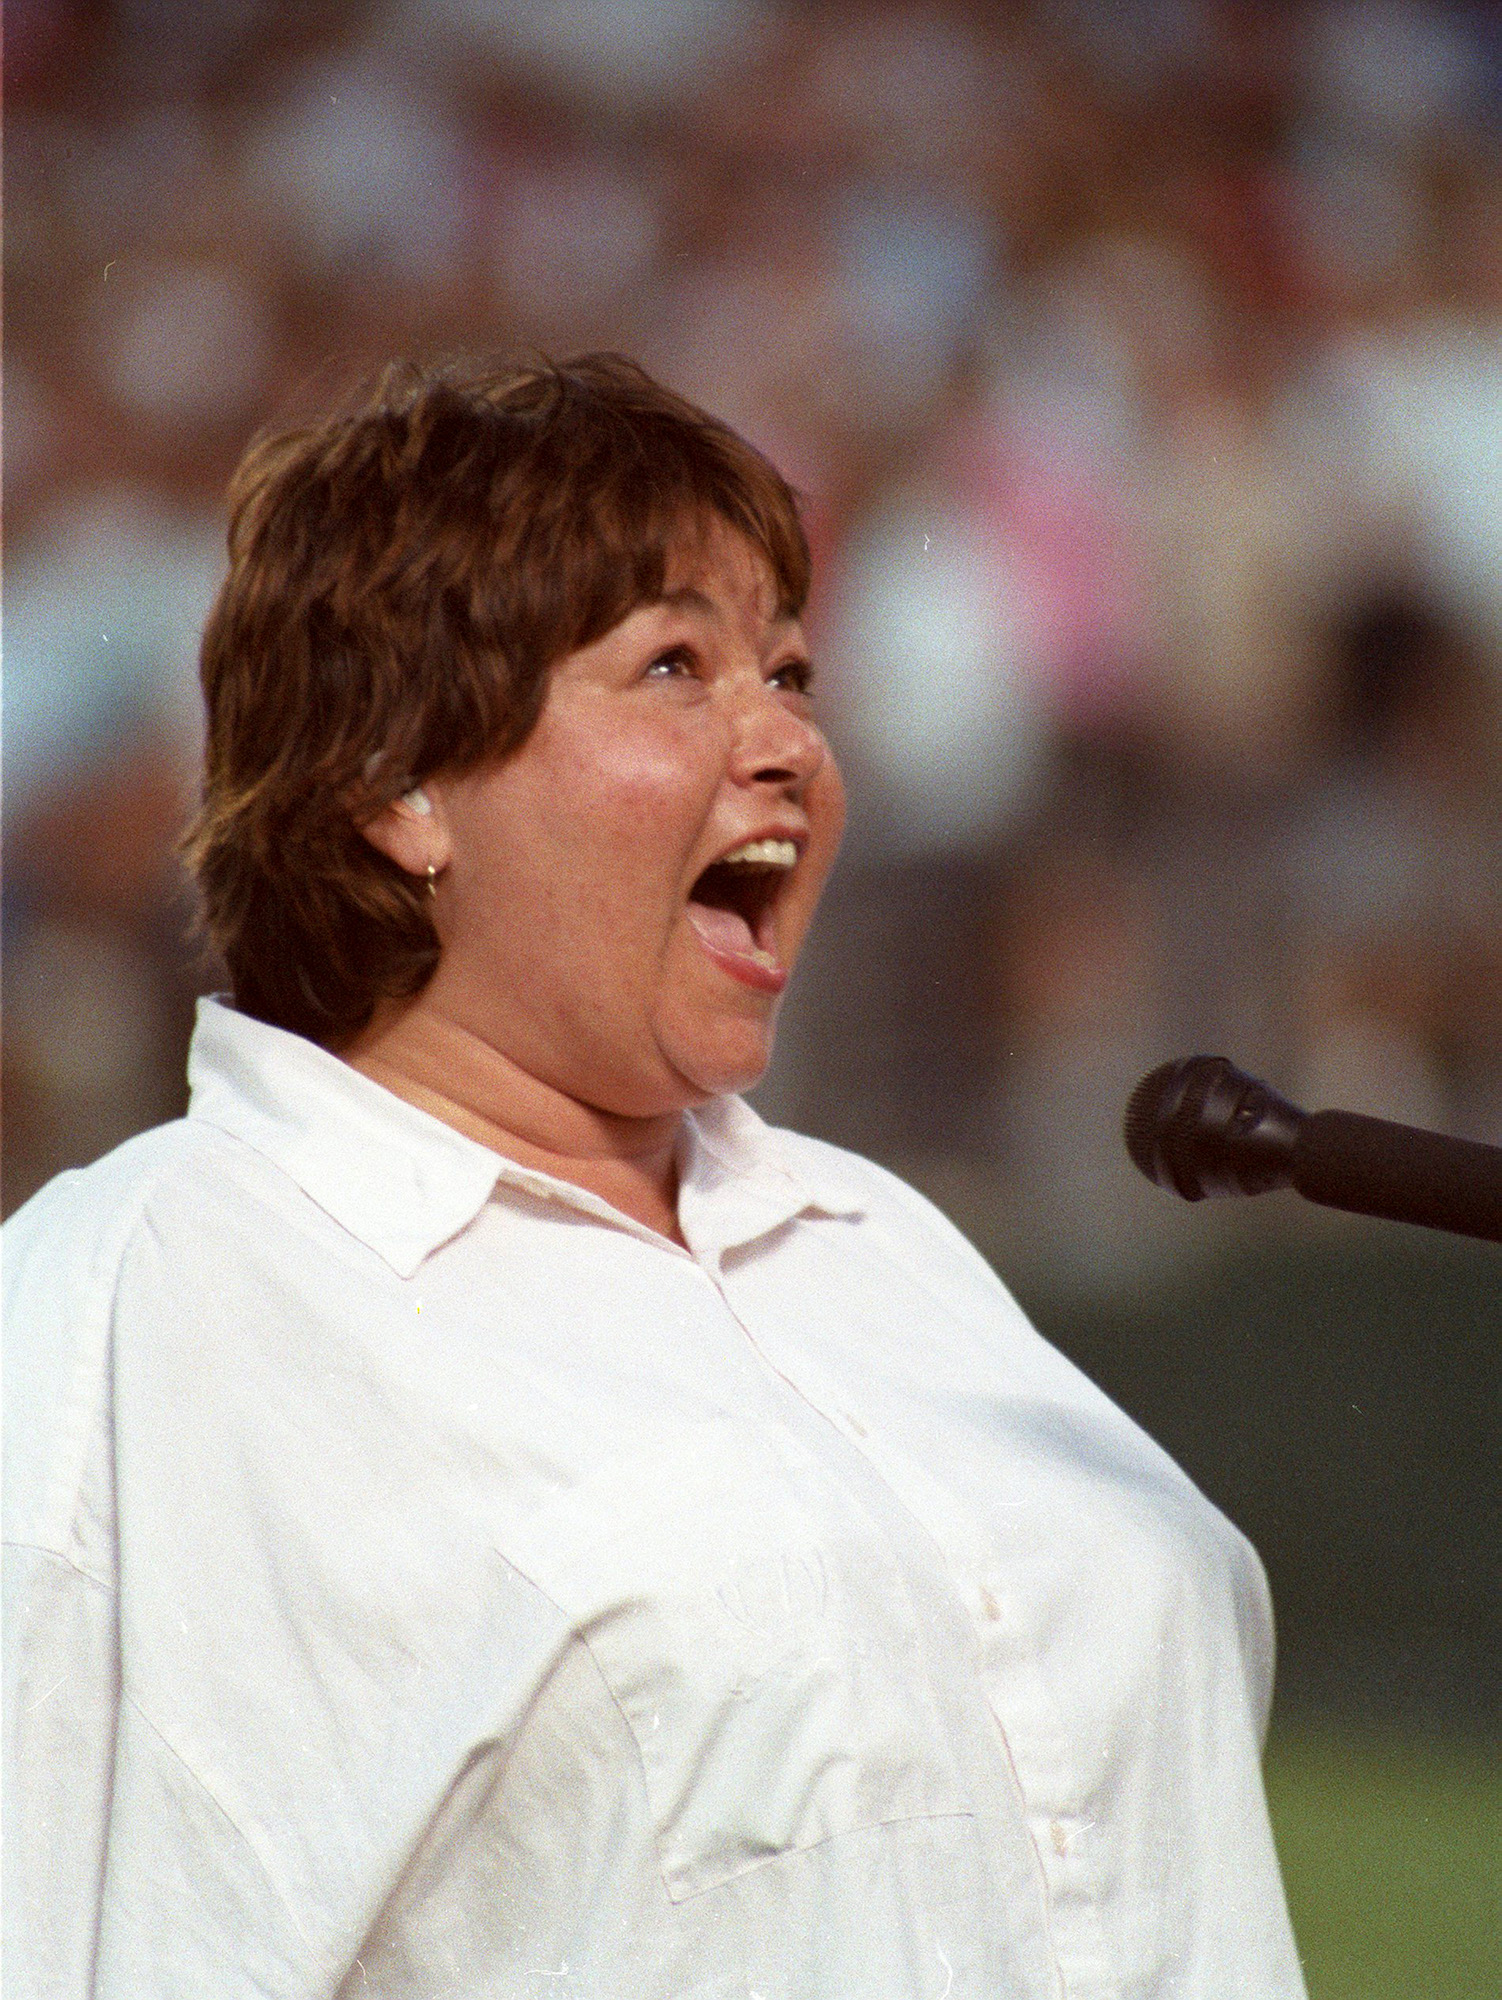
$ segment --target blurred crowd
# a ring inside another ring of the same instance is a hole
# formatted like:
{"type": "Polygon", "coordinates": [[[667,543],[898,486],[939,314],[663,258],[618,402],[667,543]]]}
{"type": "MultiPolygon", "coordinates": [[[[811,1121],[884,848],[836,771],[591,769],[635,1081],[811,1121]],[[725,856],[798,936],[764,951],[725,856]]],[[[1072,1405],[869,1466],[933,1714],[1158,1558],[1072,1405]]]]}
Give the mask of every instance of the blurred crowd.
{"type": "Polygon", "coordinates": [[[1222,1051],[1309,1104],[1335,1104],[1502,1142],[1502,12],[1405,0],[1049,0],[983,5],[951,0],[14,0],[8,17],[7,1202],[179,1106],[193,994],[211,985],[173,849],[194,779],[196,638],[221,560],[223,481],[256,426],[312,407],[394,355],[620,348],[748,433],[803,493],[819,572],[811,619],[823,706],[856,800],[849,843],[761,1100],[768,1113],[903,1164],[961,1162],[984,1176],[1041,1254],[1106,1281],[1153,1254],[1162,1197],[1132,1181],[1117,1134],[1130,1083],[1168,1055],[1222,1051]]]}

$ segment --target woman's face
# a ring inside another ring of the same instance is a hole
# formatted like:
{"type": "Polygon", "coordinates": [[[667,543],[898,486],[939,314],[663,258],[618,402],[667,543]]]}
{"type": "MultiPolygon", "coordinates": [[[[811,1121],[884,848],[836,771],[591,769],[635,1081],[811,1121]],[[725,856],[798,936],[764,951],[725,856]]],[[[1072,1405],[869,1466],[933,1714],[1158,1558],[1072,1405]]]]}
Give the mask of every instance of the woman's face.
{"type": "Polygon", "coordinates": [[[555,665],[541,717],[521,749],[500,764],[426,787],[434,807],[431,835],[444,846],[435,912],[443,953],[424,997],[550,1087],[619,1116],[656,1116],[753,1083],[769,1060],[777,1006],[837,850],[845,810],[841,779],[812,711],[806,650],[798,623],[781,616],[764,559],[733,530],[718,528],[670,563],[663,600],[637,608],[608,633],[555,665]]]}

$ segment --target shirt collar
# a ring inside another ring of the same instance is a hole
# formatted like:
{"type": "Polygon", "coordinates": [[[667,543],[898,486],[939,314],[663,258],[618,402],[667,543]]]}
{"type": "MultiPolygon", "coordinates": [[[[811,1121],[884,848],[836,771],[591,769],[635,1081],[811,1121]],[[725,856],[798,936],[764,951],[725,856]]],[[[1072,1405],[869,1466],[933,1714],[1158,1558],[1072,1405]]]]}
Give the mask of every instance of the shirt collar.
{"type": "MultiPolygon", "coordinates": [[[[201,998],[188,1062],[189,1116],[229,1132],[280,1167],[338,1224],[377,1253],[402,1277],[411,1277],[431,1252],[466,1228],[502,1184],[538,1193],[634,1231],[639,1227],[584,1189],[506,1159],[384,1088],[312,1041],[239,1012],[220,998],[201,998]]],[[[685,1118],[680,1154],[680,1213],[684,1233],[697,1256],[714,1255],[754,1239],[810,1208],[835,1216],[860,1212],[847,1187],[794,1154],[789,1141],[737,1098],[721,1098],[685,1118]]]]}
{"type": "Polygon", "coordinates": [[[835,1173],[823,1171],[794,1136],[769,1126],[739,1097],[722,1097],[686,1117],[680,1157],[679,1223],[696,1256],[714,1256],[756,1240],[801,1213],[814,1212],[834,1217],[859,1215],[864,1209],[847,1182],[835,1173]]]}
{"type": "Polygon", "coordinates": [[[312,1041],[239,1012],[218,998],[201,998],[188,1063],[189,1115],[230,1132],[287,1172],[316,1204],[404,1276],[411,1276],[426,1256],[466,1226],[491,1196],[503,1163],[498,1155],[390,1092],[312,1041]]]}

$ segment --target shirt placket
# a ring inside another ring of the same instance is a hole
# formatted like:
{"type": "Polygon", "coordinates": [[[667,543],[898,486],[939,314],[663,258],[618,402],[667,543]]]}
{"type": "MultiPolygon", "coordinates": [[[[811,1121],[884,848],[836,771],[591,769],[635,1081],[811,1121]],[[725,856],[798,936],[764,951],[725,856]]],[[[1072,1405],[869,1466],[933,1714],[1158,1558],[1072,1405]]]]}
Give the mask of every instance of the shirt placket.
{"type": "Polygon", "coordinates": [[[805,1356],[771,1355],[736,1306],[717,1267],[707,1272],[728,1309],[769,1366],[861,1454],[937,1547],[948,1577],[977,1634],[984,1696],[1022,1805],[1037,1859],[1061,2000],[1121,2000],[1118,1984],[1099,1911],[1100,1890],[1091,1829],[1079,1790],[1079,1765],[1062,1718],[1040,1670],[1024,1610],[1008,1586],[993,1545],[965,1507],[898,1448],[805,1356]]]}

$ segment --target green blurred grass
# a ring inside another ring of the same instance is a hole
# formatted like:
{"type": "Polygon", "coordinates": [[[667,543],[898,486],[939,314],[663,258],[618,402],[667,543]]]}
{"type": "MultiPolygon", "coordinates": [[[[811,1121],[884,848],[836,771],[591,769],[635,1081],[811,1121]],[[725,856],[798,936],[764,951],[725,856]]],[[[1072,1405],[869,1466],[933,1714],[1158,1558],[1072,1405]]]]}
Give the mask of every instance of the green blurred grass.
{"type": "Polygon", "coordinates": [[[1290,1723],[1273,1730],[1266,1761],[1268,1795],[1290,1906],[1312,2000],[1481,2000],[1502,1991],[1502,1746],[1483,1737],[1448,1737],[1290,1723]]]}

